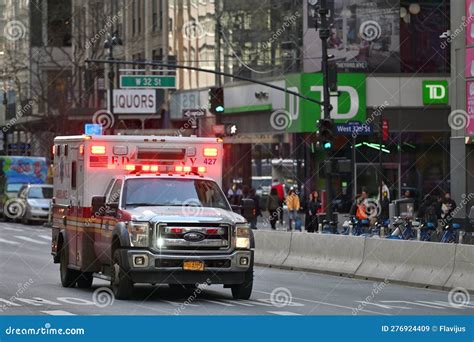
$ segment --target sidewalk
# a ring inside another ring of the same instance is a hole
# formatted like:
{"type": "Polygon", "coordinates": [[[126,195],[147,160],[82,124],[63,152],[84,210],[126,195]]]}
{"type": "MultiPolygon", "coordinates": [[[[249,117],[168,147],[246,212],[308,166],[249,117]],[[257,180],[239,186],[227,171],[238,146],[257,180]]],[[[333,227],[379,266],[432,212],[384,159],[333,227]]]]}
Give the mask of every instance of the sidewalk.
{"type": "MultiPolygon", "coordinates": [[[[271,230],[271,224],[270,226],[269,216],[268,212],[262,212],[263,217],[259,217],[257,223],[257,229],[266,230],[271,230]]],[[[277,222],[276,226],[276,230],[279,231],[287,231],[289,227],[288,224],[288,214],[286,211],[283,216],[283,224],[280,224],[280,222],[277,222]]],[[[304,222],[305,224],[305,215],[302,213],[297,213],[300,218],[302,222],[302,231],[305,231],[304,222]]],[[[294,228],[294,223],[293,226],[294,228]]]]}

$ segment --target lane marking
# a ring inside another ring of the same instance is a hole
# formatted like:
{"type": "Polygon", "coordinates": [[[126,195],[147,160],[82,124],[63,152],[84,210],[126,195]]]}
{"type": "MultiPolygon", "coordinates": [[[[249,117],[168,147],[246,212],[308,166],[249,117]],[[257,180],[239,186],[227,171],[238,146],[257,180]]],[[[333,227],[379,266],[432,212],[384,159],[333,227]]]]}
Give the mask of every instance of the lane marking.
{"type": "Polygon", "coordinates": [[[39,235],[37,236],[47,240],[51,241],[51,236],[45,235],[39,235]]]}
{"type": "Polygon", "coordinates": [[[445,308],[438,306],[430,305],[421,303],[406,301],[381,301],[379,302],[388,303],[405,303],[411,305],[415,305],[425,307],[433,308],[442,310],[445,308]]]}
{"type": "Polygon", "coordinates": [[[259,306],[274,307],[274,305],[267,303],[263,301],[261,301],[258,299],[256,300],[246,300],[246,302],[251,303],[255,305],[259,306]]]}
{"type": "Polygon", "coordinates": [[[200,305],[190,303],[186,303],[186,300],[182,302],[175,302],[161,299],[160,301],[170,304],[174,306],[178,306],[179,307],[183,305],[184,306],[190,306],[197,307],[200,305]]]}
{"type": "Polygon", "coordinates": [[[385,305],[373,302],[355,301],[363,305],[371,305],[385,309],[405,309],[410,310],[410,308],[401,306],[385,305]]]}
{"type": "Polygon", "coordinates": [[[235,305],[228,303],[218,301],[207,299],[200,299],[200,301],[204,301],[215,304],[222,305],[227,307],[231,307],[235,306],[235,305]]]}
{"type": "Polygon", "coordinates": [[[303,314],[293,313],[295,312],[283,311],[266,311],[269,313],[277,315],[286,316],[300,316],[303,314]]]}
{"type": "Polygon", "coordinates": [[[21,243],[18,242],[7,240],[0,238],[0,242],[2,242],[8,244],[17,245],[21,243]]]}
{"type": "Polygon", "coordinates": [[[72,316],[76,314],[74,314],[66,311],[60,310],[49,310],[45,311],[41,311],[41,312],[49,315],[58,316],[72,316]]]}
{"type": "Polygon", "coordinates": [[[230,303],[244,306],[248,307],[252,307],[255,305],[251,304],[248,304],[241,301],[235,300],[231,300],[221,299],[221,301],[228,303],[230,303]]]}
{"type": "Polygon", "coordinates": [[[35,240],[31,238],[23,236],[15,236],[16,238],[29,242],[38,244],[47,245],[48,243],[46,242],[35,240]]]}
{"type": "Polygon", "coordinates": [[[6,230],[10,231],[23,232],[23,230],[21,229],[9,227],[1,227],[0,230],[6,230]]]}
{"type": "MultiPolygon", "coordinates": [[[[294,299],[311,303],[317,304],[334,307],[341,308],[352,311],[355,308],[342,305],[335,304],[324,302],[306,299],[294,297],[292,298],[294,299]]],[[[381,312],[364,309],[363,309],[359,311],[361,311],[379,315],[384,315],[388,316],[389,314],[381,312]]],[[[261,293],[269,295],[272,293],[268,292],[260,291],[255,291],[253,292],[261,293]]]]}

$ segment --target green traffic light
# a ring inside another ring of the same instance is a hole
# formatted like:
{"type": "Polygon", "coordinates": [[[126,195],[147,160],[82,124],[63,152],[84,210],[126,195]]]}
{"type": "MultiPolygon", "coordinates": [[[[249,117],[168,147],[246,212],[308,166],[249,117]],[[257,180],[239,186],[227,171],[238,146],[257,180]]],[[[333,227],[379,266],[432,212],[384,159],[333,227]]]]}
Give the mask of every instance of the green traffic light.
{"type": "Polygon", "coordinates": [[[215,111],[218,112],[224,112],[224,107],[222,105],[218,105],[217,107],[216,105],[215,111]]]}
{"type": "Polygon", "coordinates": [[[332,143],[333,142],[327,141],[323,143],[323,149],[328,150],[332,149],[332,143]]]}

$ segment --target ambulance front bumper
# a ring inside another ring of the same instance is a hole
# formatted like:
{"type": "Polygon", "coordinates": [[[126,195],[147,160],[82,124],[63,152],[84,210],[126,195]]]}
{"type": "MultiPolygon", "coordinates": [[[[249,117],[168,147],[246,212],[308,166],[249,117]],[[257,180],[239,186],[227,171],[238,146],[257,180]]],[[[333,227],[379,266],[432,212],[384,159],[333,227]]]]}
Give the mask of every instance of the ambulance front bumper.
{"type": "Polygon", "coordinates": [[[128,272],[131,278],[134,283],[151,283],[182,284],[208,283],[215,284],[238,284],[244,282],[244,274],[253,264],[254,255],[252,250],[236,250],[229,254],[211,255],[169,255],[157,254],[148,250],[133,249],[129,250],[121,250],[121,259],[125,263],[123,266],[128,272]],[[199,270],[192,270],[186,269],[185,265],[194,261],[204,266],[199,270]]]}

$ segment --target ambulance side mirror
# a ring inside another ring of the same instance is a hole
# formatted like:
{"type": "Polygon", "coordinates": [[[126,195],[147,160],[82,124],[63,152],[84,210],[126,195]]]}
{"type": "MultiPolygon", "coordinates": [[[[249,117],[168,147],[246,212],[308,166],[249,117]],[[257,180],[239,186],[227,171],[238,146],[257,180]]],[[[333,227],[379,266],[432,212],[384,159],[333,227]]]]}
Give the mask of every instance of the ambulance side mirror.
{"type": "Polygon", "coordinates": [[[106,207],[105,204],[106,200],[105,196],[95,196],[93,197],[92,198],[92,214],[95,216],[100,216],[104,214],[105,212],[106,207]]]}

